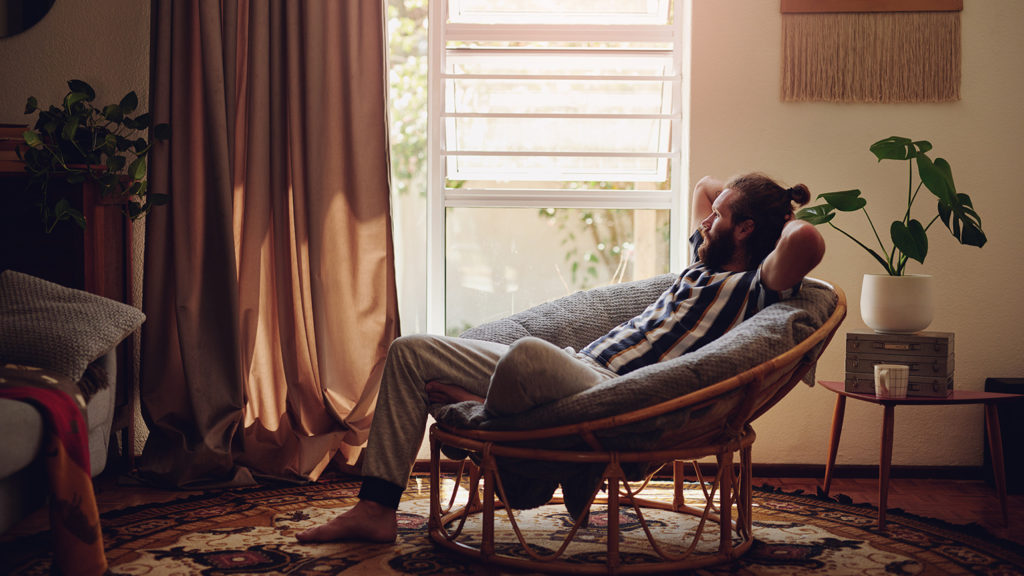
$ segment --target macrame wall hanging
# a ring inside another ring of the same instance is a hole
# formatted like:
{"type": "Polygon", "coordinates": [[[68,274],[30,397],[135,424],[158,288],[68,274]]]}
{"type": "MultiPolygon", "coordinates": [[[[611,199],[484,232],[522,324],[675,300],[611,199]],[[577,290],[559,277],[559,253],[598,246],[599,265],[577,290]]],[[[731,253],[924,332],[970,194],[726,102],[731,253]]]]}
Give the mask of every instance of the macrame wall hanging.
{"type": "Polygon", "coordinates": [[[782,24],[782,70],[781,97],[783,101],[864,102],[879,103],[920,102],[949,102],[960,100],[961,66],[960,14],[963,0],[781,0],[782,24]]]}

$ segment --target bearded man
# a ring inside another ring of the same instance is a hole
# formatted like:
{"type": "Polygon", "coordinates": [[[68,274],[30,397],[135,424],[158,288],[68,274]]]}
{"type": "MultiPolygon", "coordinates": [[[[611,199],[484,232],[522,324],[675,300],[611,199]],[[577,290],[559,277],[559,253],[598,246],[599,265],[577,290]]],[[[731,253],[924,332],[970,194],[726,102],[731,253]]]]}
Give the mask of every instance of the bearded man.
{"type": "Polygon", "coordinates": [[[786,189],[765,175],[753,173],[732,179],[726,184],[707,176],[697,183],[692,198],[691,223],[696,230],[690,238],[693,261],[645,311],[578,351],[560,348],[538,338],[526,337],[510,345],[432,335],[411,335],[398,338],[392,343],[384,368],[374,419],[362,464],[363,481],[357,505],[324,524],[296,535],[301,542],[348,540],[391,542],[397,537],[397,508],[423,438],[429,404],[472,400],[483,402],[487,411],[504,417],[575,393],[644,366],[674,358],[704,346],[765,307],[796,294],[804,277],[821,261],[825,249],[822,237],[812,225],[793,218],[795,208],[810,200],[810,192],[802,183],[786,189]]]}

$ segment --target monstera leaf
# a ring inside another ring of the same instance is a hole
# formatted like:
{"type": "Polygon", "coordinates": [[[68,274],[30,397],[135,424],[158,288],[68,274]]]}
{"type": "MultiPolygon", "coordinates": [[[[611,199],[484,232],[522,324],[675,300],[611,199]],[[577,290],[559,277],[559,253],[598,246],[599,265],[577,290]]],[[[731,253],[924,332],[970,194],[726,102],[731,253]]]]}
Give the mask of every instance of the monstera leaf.
{"type": "Polygon", "coordinates": [[[889,230],[892,247],[886,248],[866,209],[867,201],[857,189],[819,194],[817,198],[823,200],[823,204],[807,207],[797,212],[796,217],[815,225],[828,224],[863,248],[883,266],[889,275],[903,275],[909,259],[923,264],[928,252],[927,230],[935,220],[940,220],[961,244],[982,247],[988,240],[981,226],[981,220],[969,196],[956,191],[950,164],[943,158],[932,159],[927,155],[933,148],[929,141],[894,136],[874,142],[869,149],[879,161],[886,160],[909,161],[916,167],[920,182],[915,189],[912,167],[909,179],[906,209],[902,215],[891,223],[889,230]],[[878,244],[878,251],[837,226],[834,222],[838,212],[851,212],[862,211],[870,224],[878,244]],[[937,198],[936,213],[924,224],[911,216],[911,210],[921,186],[937,198]]]}

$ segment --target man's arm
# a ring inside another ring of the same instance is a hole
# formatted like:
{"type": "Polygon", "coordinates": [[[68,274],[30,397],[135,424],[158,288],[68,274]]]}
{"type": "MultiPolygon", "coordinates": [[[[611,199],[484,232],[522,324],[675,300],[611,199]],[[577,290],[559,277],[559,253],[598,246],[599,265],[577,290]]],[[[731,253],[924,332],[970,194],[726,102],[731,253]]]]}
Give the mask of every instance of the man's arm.
{"type": "Polygon", "coordinates": [[[779,291],[786,290],[795,286],[822,260],[825,250],[824,241],[817,229],[808,222],[793,219],[787,222],[774,249],[763,262],[761,270],[761,283],[770,290],[779,291]]]}
{"type": "Polygon", "coordinates": [[[696,184],[692,195],[690,218],[691,223],[689,228],[690,232],[695,231],[703,220],[712,212],[712,204],[719,194],[720,195],[724,188],[724,183],[709,176],[705,176],[696,184]]]}

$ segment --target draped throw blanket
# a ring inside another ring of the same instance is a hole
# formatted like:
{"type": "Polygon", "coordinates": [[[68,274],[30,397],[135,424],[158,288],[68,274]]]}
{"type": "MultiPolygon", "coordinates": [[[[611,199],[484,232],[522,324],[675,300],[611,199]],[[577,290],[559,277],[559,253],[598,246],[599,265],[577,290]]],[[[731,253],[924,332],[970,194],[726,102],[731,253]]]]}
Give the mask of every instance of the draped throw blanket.
{"type": "Polygon", "coordinates": [[[56,574],[69,575],[96,576],[106,573],[107,565],[98,510],[90,474],[88,430],[85,414],[85,397],[68,377],[38,368],[7,364],[0,367],[0,397],[28,402],[42,413],[46,429],[43,447],[50,502],[50,529],[53,536],[54,556],[53,567],[56,574]]]}
{"type": "Polygon", "coordinates": [[[149,318],[142,335],[141,401],[150,433],[140,461],[141,473],[156,483],[180,487],[252,483],[257,475],[297,480],[315,480],[331,460],[353,465],[369,430],[381,366],[398,326],[389,200],[384,2],[249,0],[155,0],[152,12],[152,105],[154,119],[171,124],[170,142],[158,143],[151,155],[150,187],[170,195],[170,204],[147,217],[143,308],[149,318]]]}

